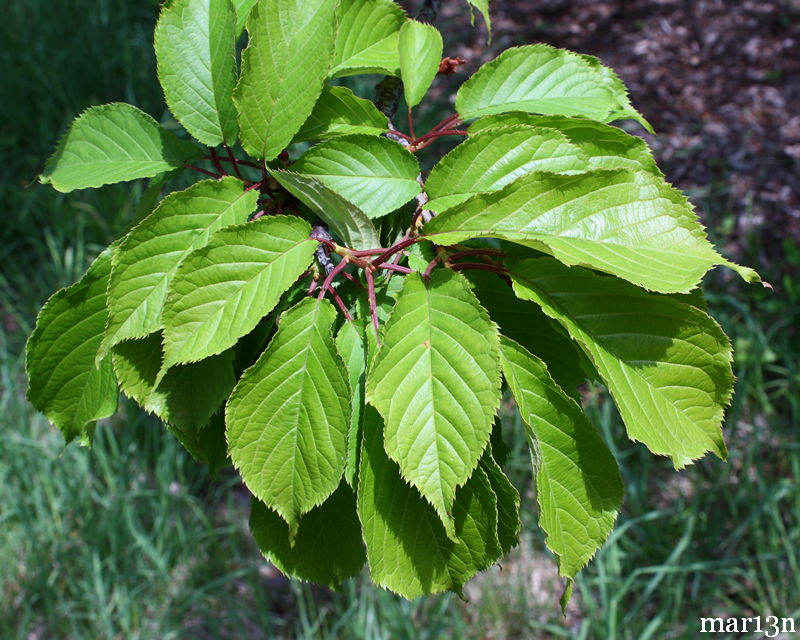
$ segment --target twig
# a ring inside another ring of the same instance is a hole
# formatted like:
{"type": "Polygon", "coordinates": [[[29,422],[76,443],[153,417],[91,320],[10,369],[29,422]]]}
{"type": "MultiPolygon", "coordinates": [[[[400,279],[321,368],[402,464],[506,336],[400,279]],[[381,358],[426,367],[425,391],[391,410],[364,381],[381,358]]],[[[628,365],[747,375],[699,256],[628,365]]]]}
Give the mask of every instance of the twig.
{"type": "Polygon", "coordinates": [[[374,279],[372,272],[368,268],[365,271],[368,288],[368,298],[372,322],[374,326],[376,334],[376,339],[379,345],[380,344],[379,331],[379,322],[377,314],[377,302],[375,290],[374,279]]]}
{"type": "MultiPolygon", "coordinates": [[[[224,146],[227,152],[235,173],[240,180],[243,179],[239,167],[239,163],[245,161],[240,161],[235,157],[231,148],[227,143],[224,146]]],[[[247,163],[250,164],[256,164],[254,163],[247,163]]]]}
{"type": "Polygon", "coordinates": [[[209,176],[218,180],[222,178],[223,176],[204,169],[190,164],[186,163],[182,166],[189,169],[194,170],[209,176]]]}
{"type": "Polygon", "coordinates": [[[223,176],[227,175],[220,162],[220,160],[214,148],[210,148],[210,157],[218,173],[223,176]]]}
{"type": "Polygon", "coordinates": [[[508,269],[504,267],[482,263],[456,263],[449,266],[453,271],[470,270],[479,270],[490,271],[495,273],[506,274],[508,273],[508,269]]]}
{"type": "Polygon", "coordinates": [[[322,299],[325,295],[326,291],[333,289],[330,286],[335,277],[347,266],[348,262],[347,258],[343,258],[327,275],[321,286],[321,290],[318,296],[318,299],[322,299]]]}
{"type": "Polygon", "coordinates": [[[377,258],[372,261],[372,265],[377,266],[386,261],[386,259],[398,252],[416,243],[421,238],[413,237],[408,237],[403,239],[382,253],[377,258]]]}
{"type": "Polygon", "coordinates": [[[407,267],[400,266],[396,264],[388,263],[384,263],[378,266],[379,269],[384,269],[401,273],[405,274],[409,274],[414,272],[414,270],[407,267]]]}

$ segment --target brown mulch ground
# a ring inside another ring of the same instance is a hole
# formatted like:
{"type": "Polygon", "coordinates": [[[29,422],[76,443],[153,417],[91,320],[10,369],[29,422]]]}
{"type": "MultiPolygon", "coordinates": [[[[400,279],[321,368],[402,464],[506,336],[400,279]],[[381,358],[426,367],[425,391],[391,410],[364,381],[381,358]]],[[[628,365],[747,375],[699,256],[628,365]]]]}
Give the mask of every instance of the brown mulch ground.
{"type": "Polygon", "coordinates": [[[784,242],[800,243],[800,0],[493,0],[494,40],[489,53],[484,49],[485,31],[469,29],[462,2],[445,2],[439,25],[445,33],[453,33],[452,23],[464,25],[457,29],[461,45],[451,40],[446,55],[460,55],[471,60],[468,71],[509,46],[541,41],[597,56],[617,71],[630,88],[632,101],[660,134],[648,138],[663,169],[672,183],[693,195],[713,236],[726,241],[725,250],[737,257],[757,257],[760,269],[783,271],[784,242]]]}

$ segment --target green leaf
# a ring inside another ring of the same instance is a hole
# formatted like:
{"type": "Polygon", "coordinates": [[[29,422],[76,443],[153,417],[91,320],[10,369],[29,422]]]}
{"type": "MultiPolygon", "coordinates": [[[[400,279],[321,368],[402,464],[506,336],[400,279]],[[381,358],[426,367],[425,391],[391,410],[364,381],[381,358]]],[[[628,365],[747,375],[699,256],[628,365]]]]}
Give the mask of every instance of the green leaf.
{"type": "Polygon", "coordinates": [[[157,382],[163,356],[161,332],[156,332],[142,339],[125,341],[115,346],[112,353],[114,371],[122,391],[137,402],[142,408],[185,433],[199,432],[208,422],[230,393],[235,383],[233,372],[233,351],[229,350],[198,362],[173,367],[157,382]]]}
{"type": "Polygon", "coordinates": [[[605,84],[620,101],[621,107],[616,114],[612,113],[606,121],[610,121],[629,118],[635,120],[645,128],[650,134],[656,134],[653,128],[649,123],[633,106],[629,99],[627,88],[617,74],[610,68],[604,66],[599,58],[590,55],[580,54],[581,58],[590,64],[593,69],[602,77],[605,84]]]}
{"type": "MultiPolygon", "coordinates": [[[[489,33],[489,40],[491,43],[491,19],[489,7],[489,0],[467,0],[469,5],[478,9],[483,17],[486,24],[488,35],[489,33]]],[[[474,26],[474,16],[471,15],[471,22],[474,26]]]]}
{"type": "Polygon", "coordinates": [[[641,116],[631,108],[624,87],[613,82],[602,66],[575,53],[541,44],[510,48],[484,66],[462,85],[456,97],[456,110],[463,120],[494,114],[515,111],[554,115],[578,116],[604,122],[626,117],[639,120],[641,116]]]}
{"type": "Polygon", "coordinates": [[[162,311],[170,284],[182,260],[194,250],[206,245],[212,233],[226,226],[245,222],[256,206],[258,192],[254,190],[245,192],[243,182],[231,177],[221,179],[200,181],[186,190],[169,194],[153,213],[129,232],[115,252],[108,292],[109,313],[105,336],[97,357],[104,357],[113,345],[130,338],[142,338],[161,328],[162,311]]]}
{"type": "Polygon", "coordinates": [[[350,487],[355,487],[359,452],[361,441],[361,427],[363,416],[368,343],[366,333],[367,319],[357,317],[356,321],[343,323],[336,337],[336,347],[345,364],[352,396],[350,422],[347,440],[347,461],[345,471],[345,478],[350,487]]]}
{"type": "Polygon", "coordinates": [[[292,140],[292,143],[330,138],[350,134],[364,134],[378,136],[388,131],[388,122],[386,116],[379,111],[371,101],[355,96],[349,88],[325,86],[311,114],[292,140]]]}
{"type": "Polygon", "coordinates": [[[371,218],[380,217],[402,206],[414,198],[422,189],[417,180],[420,169],[416,158],[402,146],[387,138],[364,135],[352,135],[315,145],[292,165],[292,172],[313,177],[344,198],[358,207],[371,218]]]}
{"type": "Polygon", "coordinates": [[[556,329],[552,320],[536,305],[516,297],[509,284],[494,274],[476,270],[465,273],[481,304],[488,312],[492,321],[498,324],[501,334],[516,341],[547,362],[553,376],[561,387],[573,394],[579,385],[585,381],[586,376],[581,367],[581,353],[579,347],[561,330],[556,329]]]}
{"type": "Polygon", "coordinates": [[[234,102],[238,110],[241,144],[249,155],[266,160],[274,158],[286,147],[311,113],[321,93],[333,54],[336,0],[307,0],[301,3],[284,0],[259,0],[247,19],[249,44],[242,54],[242,68],[240,80],[234,92],[234,102]]]}
{"type": "Polygon", "coordinates": [[[372,407],[365,406],[364,439],[359,470],[358,508],[371,576],[375,583],[409,599],[449,590],[460,593],[464,584],[479,571],[488,567],[499,557],[501,551],[497,536],[497,506],[496,499],[485,473],[479,468],[457,492],[453,508],[455,539],[448,538],[437,514],[415,489],[403,482],[397,464],[388,458],[384,449],[382,435],[383,427],[380,417],[372,407]]]}
{"type": "Polygon", "coordinates": [[[102,337],[106,319],[106,290],[110,269],[112,248],[108,248],[98,256],[82,279],[78,283],[58,291],[46,302],[38,315],[35,328],[28,340],[26,354],[26,371],[29,383],[27,396],[32,405],[41,412],[62,431],[67,442],[80,435],[90,440],[93,421],[112,415],[116,411],[118,395],[110,358],[103,359],[96,367],[95,358],[102,337]]]}
{"type": "Polygon", "coordinates": [[[237,39],[242,34],[248,17],[257,0],[233,0],[233,2],[236,14],[236,25],[235,32],[237,39]]]}
{"type": "Polygon", "coordinates": [[[494,458],[491,451],[492,445],[484,452],[478,467],[486,474],[492,490],[496,497],[497,503],[497,535],[502,556],[506,554],[519,543],[519,538],[521,526],[520,517],[520,497],[518,492],[504,473],[494,458]]]}
{"type": "Polygon", "coordinates": [[[338,590],[344,579],[356,576],[364,565],[366,558],[362,543],[360,526],[356,513],[356,505],[354,493],[345,483],[341,483],[338,489],[322,504],[314,508],[301,518],[293,546],[286,523],[273,511],[257,500],[253,499],[250,517],[250,529],[261,551],[269,561],[285,574],[300,579],[322,584],[338,590]]]}
{"type": "Polygon", "coordinates": [[[232,94],[236,79],[235,41],[237,37],[235,9],[230,0],[173,0],[163,6],[155,31],[154,42],[159,80],[163,88],[167,104],[175,117],[191,135],[205,145],[214,146],[224,143],[234,144],[238,131],[232,94]]]}
{"type": "Polygon", "coordinates": [[[57,149],[48,161],[39,179],[42,184],[51,184],[56,190],[64,192],[153,176],[181,165],[199,154],[199,150],[194,144],[181,141],[160,126],[153,118],[131,105],[120,103],[113,103],[88,109],[73,122],[68,132],[60,141],[57,149]]]}
{"type": "Polygon", "coordinates": [[[403,25],[400,31],[398,49],[405,99],[409,108],[416,107],[427,92],[438,72],[439,66],[442,59],[443,43],[441,35],[435,27],[413,20],[407,20],[403,25]]]}
{"type": "Polygon", "coordinates": [[[367,400],[378,409],[386,423],[386,453],[399,464],[403,478],[419,489],[435,508],[450,536],[455,535],[452,507],[457,487],[469,478],[489,440],[494,414],[499,404],[500,384],[497,329],[477,300],[463,276],[445,269],[434,272],[427,285],[418,274],[408,275],[385,329],[383,343],[371,364],[367,379],[367,400]]]}
{"type": "Polygon", "coordinates": [[[497,128],[472,136],[457,146],[434,166],[425,184],[425,189],[430,199],[425,208],[436,211],[442,211],[466,200],[477,193],[496,191],[523,175],[537,171],[557,173],[583,171],[588,168],[587,156],[563,135],[555,130],[523,126],[497,128]]]}
{"type": "Polygon", "coordinates": [[[696,287],[701,277],[714,265],[724,265],[734,269],[745,279],[751,281],[759,279],[754,271],[731,263],[718,254],[709,243],[692,207],[683,195],[658,177],[648,173],[623,170],[595,170],[578,175],[530,174],[522,177],[497,192],[478,195],[444,212],[425,225],[425,235],[438,244],[448,245],[477,237],[496,237],[547,252],[566,264],[585,266],[616,275],[648,289],[663,292],[686,292],[696,287]]]}
{"type": "Polygon", "coordinates": [[[331,232],[338,236],[347,246],[357,249],[369,249],[381,246],[378,232],[370,219],[365,212],[314,177],[283,170],[271,170],[270,174],[285,188],[306,205],[327,224],[331,232]]]}
{"type": "Polygon", "coordinates": [[[544,363],[517,343],[502,336],[501,345],[503,372],[516,401],[530,442],[535,464],[535,476],[540,525],[546,534],[546,545],[558,558],[560,575],[571,578],[589,561],[611,532],[621,504],[623,492],[622,482],[615,459],[576,402],[565,394],[550,376],[544,363]]]}
{"type": "Polygon", "coordinates": [[[227,433],[230,455],[244,482],[254,496],[279,513],[289,526],[289,538],[294,539],[302,515],[323,502],[339,485],[346,465],[346,443],[351,417],[351,394],[346,368],[336,350],[331,331],[337,314],[333,306],[325,300],[307,298],[282,315],[277,333],[255,365],[245,372],[232,393],[226,408],[227,433]]]}
{"type": "Polygon", "coordinates": [[[342,0],[339,9],[339,24],[336,39],[334,59],[329,73],[329,77],[339,77],[357,74],[376,73],[392,75],[400,75],[400,63],[398,51],[399,32],[406,18],[402,9],[392,0],[342,0]]]}
{"type": "Polygon", "coordinates": [[[644,443],[654,453],[671,457],[676,468],[680,468],[710,451],[723,458],[727,455],[721,429],[724,411],[732,394],[731,349],[728,339],[713,319],[700,310],[670,297],[648,293],[619,279],[601,276],[580,268],[568,268],[549,258],[523,260],[512,265],[511,274],[517,295],[540,305],[546,314],[560,322],[589,355],[619,408],[630,438],[644,443]]]}
{"type": "Polygon", "coordinates": [[[656,175],[662,175],[647,144],[642,138],[631,135],[616,127],[586,119],[558,116],[540,116],[524,113],[515,112],[484,117],[474,122],[469,128],[470,136],[494,129],[515,125],[525,125],[555,129],[567,137],[571,142],[579,147],[587,157],[589,167],[597,169],[613,169],[622,168],[647,171],[656,175]]]}
{"type": "Polygon", "coordinates": [[[220,469],[230,466],[231,462],[227,454],[227,445],[225,437],[224,412],[220,410],[215,413],[207,425],[199,429],[191,429],[184,431],[170,424],[165,425],[168,431],[174,435],[193,458],[209,467],[210,474],[213,479],[220,469]]]}
{"type": "Polygon", "coordinates": [[[251,331],[263,316],[270,312],[283,294],[299,277],[311,262],[316,243],[309,238],[310,225],[295,216],[269,216],[245,224],[226,228],[216,232],[205,247],[196,250],[184,259],[171,282],[163,315],[165,357],[161,372],[176,364],[201,360],[233,346],[238,339],[251,331]]]}

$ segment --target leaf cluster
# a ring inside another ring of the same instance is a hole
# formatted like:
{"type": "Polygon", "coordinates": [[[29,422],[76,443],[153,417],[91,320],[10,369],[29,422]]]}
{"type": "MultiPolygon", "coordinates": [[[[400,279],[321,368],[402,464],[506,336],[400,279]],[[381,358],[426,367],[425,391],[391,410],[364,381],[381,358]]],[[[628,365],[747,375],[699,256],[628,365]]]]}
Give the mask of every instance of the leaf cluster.
{"type": "MultiPolygon", "coordinates": [[[[621,80],[596,59],[538,44],[507,50],[464,82],[455,99],[456,112],[422,135],[414,133],[412,109],[420,103],[438,74],[444,46],[437,28],[409,18],[391,0],[170,0],[164,6],[154,35],[159,77],[172,115],[198,143],[176,136],[130,104],[92,107],[74,121],[40,178],[62,192],[149,177],[153,203],[174,174],[194,169],[210,177],[161,199],[151,212],[101,254],[78,283],[56,293],[43,307],[28,345],[29,399],[71,439],[90,441],[94,422],[115,412],[119,390],[162,420],[191,453],[214,470],[233,464],[253,497],[250,527],[264,554],[287,574],[333,586],[368,566],[374,582],[409,598],[461,587],[519,542],[519,495],[503,472],[505,446],[496,419],[502,393],[511,392],[527,430],[541,526],[568,586],[611,532],[624,492],[615,459],[581,409],[578,385],[590,378],[608,386],[630,436],[680,468],[709,452],[725,457],[721,426],[733,385],[730,342],[705,309],[698,282],[713,265],[726,265],[751,282],[759,276],[716,253],[686,198],[663,179],[644,141],[608,124],[626,118],[650,126],[632,106],[621,80]],[[371,102],[334,83],[336,77],[377,72],[402,78],[410,131],[400,132],[371,102]],[[444,135],[464,138],[423,177],[415,153],[444,135]],[[235,49],[246,25],[248,44],[238,63],[235,49]]],[[[487,18],[487,2],[471,2],[487,18]]]]}

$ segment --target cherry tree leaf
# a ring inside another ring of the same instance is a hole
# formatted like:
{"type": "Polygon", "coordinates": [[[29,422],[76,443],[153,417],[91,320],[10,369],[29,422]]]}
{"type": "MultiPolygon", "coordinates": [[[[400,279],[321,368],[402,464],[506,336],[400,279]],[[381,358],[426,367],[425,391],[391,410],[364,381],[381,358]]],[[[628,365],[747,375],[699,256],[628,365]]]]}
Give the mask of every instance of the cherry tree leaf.
{"type": "Polygon", "coordinates": [[[74,121],[46,165],[39,179],[42,184],[51,184],[56,190],[64,192],[153,176],[180,166],[200,154],[200,150],[194,144],[178,140],[175,136],[164,129],[150,116],[133,106],[121,102],[89,108],[74,121]]]}
{"type": "Polygon", "coordinates": [[[202,143],[209,146],[235,143],[238,129],[232,95],[236,79],[235,41],[238,34],[236,30],[236,12],[231,0],[173,0],[163,6],[155,31],[154,42],[159,77],[170,111],[189,133],[202,143]]]}
{"type": "Polygon", "coordinates": [[[157,382],[162,363],[163,353],[161,332],[156,332],[144,338],[124,341],[115,346],[112,352],[112,360],[115,374],[121,389],[127,396],[133,399],[144,409],[184,433],[196,433],[206,426],[213,415],[229,395],[235,384],[233,368],[233,351],[229,350],[195,363],[179,365],[172,368],[157,382]]]}
{"type": "Polygon", "coordinates": [[[260,159],[269,160],[276,157],[288,144],[311,113],[322,91],[333,55],[336,0],[307,0],[301,3],[290,0],[259,0],[251,11],[247,20],[249,44],[242,54],[242,69],[240,79],[234,92],[234,102],[238,110],[241,144],[248,154],[260,159]]]}
{"type": "Polygon", "coordinates": [[[447,269],[433,273],[427,285],[417,273],[408,276],[385,328],[383,343],[371,364],[367,379],[367,400],[378,409],[386,423],[386,453],[399,464],[403,478],[415,486],[434,507],[451,537],[455,534],[452,508],[456,490],[472,473],[489,439],[494,415],[499,404],[500,384],[497,329],[477,300],[463,276],[447,269]]]}
{"type": "Polygon", "coordinates": [[[301,517],[296,536],[292,544],[287,525],[278,515],[258,500],[252,500],[250,519],[250,529],[261,551],[270,562],[286,575],[326,585],[337,590],[344,579],[356,576],[364,565],[366,558],[361,538],[360,524],[356,514],[356,503],[353,491],[343,482],[336,491],[324,502],[301,517]]]}
{"type": "Polygon", "coordinates": [[[35,328],[28,340],[26,354],[26,371],[29,383],[27,396],[29,401],[62,431],[67,442],[79,436],[90,440],[94,421],[110,416],[117,410],[118,392],[110,358],[105,358],[95,365],[95,358],[102,339],[106,318],[106,290],[111,264],[111,247],[100,254],[80,281],[55,293],[45,304],[38,315],[35,328]]]}
{"type": "Polygon", "coordinates": [[[466,200],[477,193],[496,191],[523,175],[537,171],[557,173],[582,171],[590,168],[585,153],[565,136],[554,130],[519,125],[497,128],[474,135],[456,147],[435,165],[425,183],[425,189],[430,199],[426,206],[429,210],[442,211],[466,200]]]}
{"type": "Polygon", "coordinates": [[[336,234],[347,246],[357,249],[370,249],[380,246],[380,237],[373,223],[364,211],[329,187],[316,177],[283,170],[271,170],[270,174],[285,188],[307,206],[327,224],[332,233],[336,234]]]}
{"type": "Polygon", "coordinates": [[[351,134],[364,134],[378,136],[388,131],[388,118],[378,110],[372,102],[355,96],[349,88],[325,85],[321,94],[311,114],[294,137],[292,142],[299,142],[331,138],[351,134]]]}
{"type": "Polygon", "coordinates": [[[669,293],[688,292],[697,286],[701,277],[714,265],[725,265],[737,271],[745,280],[754,281],[760,279],[753,270],[733,264],[718,254],[708,241],[692,207],[683,195],[657,176],[642,171],[614,170],[595,170],[575,175],[536,173],[525,175],[496,192],[477,195],[437,216],[424,226],[425,235],[436,243],[447,245],[478,237],[497,237],[549,253],[568,265],[579,265],[611,273],[650,290],[669,293]]]}
{"type": "Polygon", "coordinates": [[[109,313],[105,336],[98,354],[99,358],[105,356],[113,345],[130,338],[142,338],[161,328],[161,317],[169,286],[182,260],[194,250],[206,245],[212,233],[226,226],[245,222],[256,206],[258,191],[245,191],[243,183],[235,178],[227,177],[220,180],[207,180],[199,182],[184,191],[174,192],[163,199],[157,209],[129,232],[122,241],[114,256],[108,291],[108,303],[109,313]]]}
{"type": "Polygon", "coordinates": [[[407,20],[401,28],[399,37],[398,48],[405,100],[409,108],[416,106],[426,94],[438,72],[439,65],[442,59],[443,43],[441,35],[435,27],[415,20],[407,20]]]}
{"type": "Polygon", "coordinates": [[[558,49],[542,44],[537,44],[508,49],[480,69],[459,88],[456,100],[456,110],[463,120],[512,111],[519,111],[549,115],[579,116],[603,122],[626,118],[632,118],[649,127],[641,116],[631,107],[623,83],[613,79],[599,62],[569,51],[558,49]]]}
{"type": "Polygon", "coordinates": [[[282,315],[277,333],[256,363],[244,373],[231,395],[226,408],[227,436],[231,458],[252,494],[280,515],[288,523],[289,540],[295,539],[302,516],[330,496],[339,484],[346,465],[346,443],[351,417],[351,392],[345,367],[335,347],[331,331],[337,312],[327,300],[307,298],[282,315]]]}
{"type": "Polygon", "coordinates": [[[676,468],[681,468],[710,451],[722,458],[727,454],[720,426],[732,393],[731,348],[728,339],[713,319],[697,308],[668,296],[649,293],[616,278],[599,275],[577,267],[569,268],[550,258],[525,259],[510,266],[516,295],[540,305],[546,314],[560,323],[588,354],[619,408],[630,438],[644,443],[653,453],[670,456],[676,468]]]}
{"type": "Polygon", "coordinates": [[[250,12],[258,0],[233,0],[233,2],[236,14],[236,27],[235,31],[237,38],[241,35],[245,27],[246,21],[250,12]]]}
{"type": "Polygon", "coordinates": [[[619,128],[587,119],[561,116],[540,116],[516,112],[483,117],[477,120],[469,127],[469,135],[476,135],[491,129],[516,125],[524,125],[554,129],[567,137],[569,141],[578,146],[586,156],[589,168],[608,169],[624,168],[634,170],[644,170],[657,175],[662,175],[645,140],[639,137],[631,135],[619,128]]]}
{"type": "Polygon", "coordinates": [[[544,363],[517,343],[502,337],[501,346],[503,372],[515,399],[532,449],[540,525],[546,534],[546,545],[558,558],[560,575],[572,579],[578,571],[586,565],[611,532],[622,502],[623,487],[616,461],[575,400],[567,396],[550,376],[544,363]]]}
{"type": "Polygon", "coordinates": [[[350,422],[347,440],[347,462],[345,472],[345,478],[351,487],[355,487],[359,451],[361,444],[361,428],[363,417],[368,344],[367,333],[367,318],[358,318],[352,322],[344,322],[336,335],[336,347],[345,364],[352,395],[350,422]]]}
{"type": "Polygon", "coordinates": [[[185,258],[170,284],[163,315],[165,356],[161,374],[175,364],[199,361],[233,346],[238,339],[251,331],[265,315],[273,309],[282,295],[309,266],[316,244],[309,236],[310,230],[308,223],[294,216],[268,216],[246,224],[224,228],[213,235],[206,246],[194,251],[185,258]]]}
{"type": "Polygon", "coordinates": [[[351,135],[321,143],[311,148],[292,165],[292,171],[303,175],[312,176],[363,211],[369,218],[377,218],[397,209],[411,200],[420,192],[421,187],[417,180],[420,169],[416,158],[402,146],[387,138],[364,135],[351,135]]]}
{"type": "Polygon", "coordinates": [[[479,571],[485,569],[498,559],[502,552],[497,535],[497,499],[485,472],[479,466],[464,485],[457,490],[453,507],[454,531],[449,538],[435,510],[415,489],[404,482],[396,463],[386,455],[382,436],[383,426],[380,416],[372,406],[366,406],[363,445],[359,467],[358,508],[371,576],[375,583],[409,599],[449,590],[460,594],[464,584],[479,571]]]}
{"type": "Polygon", "coordinates": [[[406,19],[405,13],[393,0],[342,0],[339,9],[339,24],[336,38],[334,58],[329,73],[330,78],[357,74],[372,73],[400,75],[400,63],[398,49],[399,32],[406,19]]]}

